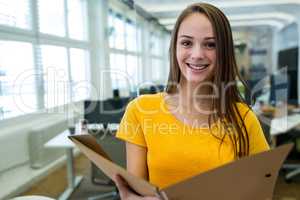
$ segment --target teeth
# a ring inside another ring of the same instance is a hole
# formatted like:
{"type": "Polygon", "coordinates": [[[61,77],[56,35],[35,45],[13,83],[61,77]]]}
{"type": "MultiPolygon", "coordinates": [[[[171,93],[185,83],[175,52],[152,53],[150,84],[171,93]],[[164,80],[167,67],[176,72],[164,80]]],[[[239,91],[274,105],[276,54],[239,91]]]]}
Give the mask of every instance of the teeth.
{"type": "Polygon", "coordinates": [[[208,67],[208,64],[203,65],[201,64],[196,64],[198,65],[192,64],[188,64],[188,66],[194,69],[200,70],[205,68],[208,67]]]}

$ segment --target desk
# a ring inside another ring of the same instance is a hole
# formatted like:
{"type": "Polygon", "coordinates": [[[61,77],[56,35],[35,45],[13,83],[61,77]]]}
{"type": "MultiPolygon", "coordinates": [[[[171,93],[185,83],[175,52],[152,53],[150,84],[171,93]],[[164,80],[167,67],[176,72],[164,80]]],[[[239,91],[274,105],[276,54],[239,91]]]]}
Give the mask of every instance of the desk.
{"type": "Polygon", "coordinates": [[[292,129],[298,127],[296,126],[300,125],[300,114],[296,113],[298,114],[287,115],[287,116],[273,118],[271,121],[270,128],[270,133],[272,142],[271,146],[274,147],[276,146],[276,136],[280,134],[283,134],[292,129]]]}
{"type": "MultiPolygon", "coordinates": [[[[276,144],[276,136],[280,134],[283,134],[292,129],[295,128],[300,125],[300,114],[298,113],[296,114],[294,114],[278,118],[276,118],[272,119],[271,123],[270,132],[272,139],[272,146],[275,146],[276,144]]],[[[287,169],[295,169],[285,175],[285,180],[288,181],[292,178],[300,173],[300,165],[298,164],[284,164],[282,168],[287,169]]]]}
{"type": "Polygon", "coordinates": [[[271,120],[271,124],[270,131],[271,136],[275,136],[281,134],[282,134],[300,125],[300,114],[296,113],[298,114],[294,114],[278,118],[275,118],[271,120]]]}
{"type": "Polygon", "coordinates": [[[44,146],[48,148],[65,149],[67,158],[67,168],[68,186],[63,193],[59,196],[58,200],[67,200],[74,190],[79,184],[81,181],[83,177],[81,176],[75,176],[73,160],[73,149],[75,146],[68,137],[70,135],[69,130],[66,130],[50,140],[44,146]]]}

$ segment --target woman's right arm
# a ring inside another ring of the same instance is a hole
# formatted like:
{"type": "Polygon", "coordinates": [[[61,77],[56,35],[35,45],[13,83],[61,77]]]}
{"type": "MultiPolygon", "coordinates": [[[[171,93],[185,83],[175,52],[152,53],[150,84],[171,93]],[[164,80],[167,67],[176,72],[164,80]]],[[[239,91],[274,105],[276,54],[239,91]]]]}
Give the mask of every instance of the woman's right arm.
{"type": "Polygon", "coordinates": [[[147,149],[144,147],[128,142],[126,142],[126,149],[127,167],[127,171],[132,174],[145,180],[148,180],[148,176],[147,159],[147,149]]]}
{"type": "MultiPolygon", "coordinates": [[[[144,147],[140,146],[127,142],[126,143],[126,147],[127,167],[127,171],[132,174],[143,179],[148,180],[147,158],[147,149],[144,147]]],[[[116,176],[118,177],[115,177],[115,181],[118,188],[121,199],[122,200],[159,200],[159,198],[155,197],[145,197],[139,196],[132,192],[130,188],[126,182],[120,176],[116,176]]]]}

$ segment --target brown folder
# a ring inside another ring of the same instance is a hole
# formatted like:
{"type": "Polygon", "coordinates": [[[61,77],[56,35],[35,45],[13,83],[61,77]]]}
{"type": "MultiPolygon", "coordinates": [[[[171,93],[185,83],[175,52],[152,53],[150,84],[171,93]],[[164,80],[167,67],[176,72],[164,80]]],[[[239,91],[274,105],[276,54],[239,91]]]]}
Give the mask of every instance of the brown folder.
{"type": "Polygon", "coordinates": [[[273,196],[273,192],[280,168],[293,145],[291,144],[283,145],[274,149],[247,157],[238,160],[185,180],[160,190],[155,186],[146,181],[131,174],[121,167],[113,163],[109,157],[99,145],[94,137],[90,135],[77,135],[69,137],[89,159],[111,179],[117,174],[121,175],[127,182],[134,191],[143,196],[152,196],[159,195],[162,199],[179,200],[197,200],[201,199],[218,200],[271,200],[273,196]]]}

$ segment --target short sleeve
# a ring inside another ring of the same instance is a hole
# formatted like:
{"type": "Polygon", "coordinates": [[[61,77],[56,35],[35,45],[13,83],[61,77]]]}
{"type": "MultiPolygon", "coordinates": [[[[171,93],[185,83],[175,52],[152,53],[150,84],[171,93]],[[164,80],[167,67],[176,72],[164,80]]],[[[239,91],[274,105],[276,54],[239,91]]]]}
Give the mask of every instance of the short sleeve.
{"type": "Polygon", "coordinates": [[[259,153],[270,149],[266,139],[259,121],[257,117],[252,110],[249,110],[246,115],[244,120],[249,137],[250,155],[253,154],[259,153]]]}
{"type": "Polygon", "coordinates": [[[116,135],[117,138],[124,140],[131,143],[145,147],[146,147],[146,144],[144,135],[140,118],[141,118],[137,108],[137,99],[135,99],[129,103],[127,107],[124,115],[120,123],[119,128],[116,135]]]}

